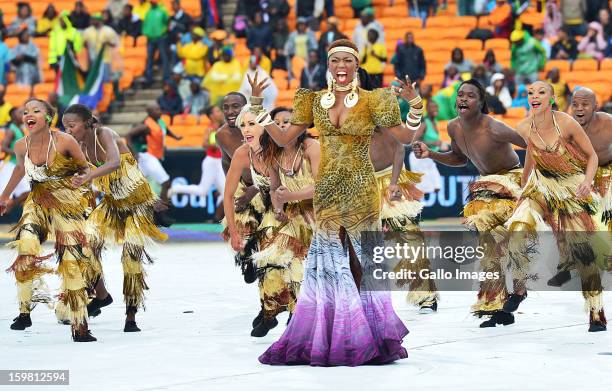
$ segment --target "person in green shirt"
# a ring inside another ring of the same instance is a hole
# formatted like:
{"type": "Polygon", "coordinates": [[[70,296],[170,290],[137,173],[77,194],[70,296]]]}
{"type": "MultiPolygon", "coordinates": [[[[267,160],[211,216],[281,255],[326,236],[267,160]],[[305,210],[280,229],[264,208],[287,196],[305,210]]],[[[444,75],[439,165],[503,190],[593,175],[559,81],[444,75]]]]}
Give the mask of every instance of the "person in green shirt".
{"type": "Polygon", "coordinates": [[[511,67],[515,72],[515,77],[517,84],[529,84],[538,80],[538,72],[544,68],[547,56],[545,50],[539,41],[532,37],[526,31],[516,30],[511,33],[510,39],[512,43],[511,50],[511,67]]]}
{"type": "MultiPolygon", "coordinates": [[[[12,108],[10,111],[11,120],[5,130],[4,137],[1,144],[1,149],[2,153],[5,157],[3,161],[0,161],[0,189],[4,189],[11,177],[14,169],[18,163],[14,151],[15,142],[24,137],[24,133],[21,128],[23,123],[22,116],[22,108],[12,108]]],[[[26,199],[30,189],[29,183],[24,176],[17,186],[14,191],[7,207],[7,213],[16,205],[20,204],[26,199]]]]}
{"type": "Polygon", "coordinates": [[[145,16],[142,26],[142,33],[147,39],[147,58],[145,74],[147,86],[153,83],[153,65],[156,51],[159,51],[159,55],[162,63],[163,75],[163,80],[169,79],[170,75],[169,53],[168,30],[169,16],[167,11],[163,6],[158,4],[158,0],[150,0],[151,5],[145,16]]]}

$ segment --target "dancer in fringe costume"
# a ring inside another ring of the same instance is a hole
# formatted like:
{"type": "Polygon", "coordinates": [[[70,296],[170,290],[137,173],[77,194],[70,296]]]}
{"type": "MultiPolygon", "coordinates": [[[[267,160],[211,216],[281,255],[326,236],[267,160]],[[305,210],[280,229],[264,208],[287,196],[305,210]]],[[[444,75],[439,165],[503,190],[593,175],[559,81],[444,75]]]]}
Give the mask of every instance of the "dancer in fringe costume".
{"type": "MultiPolygon", "coordinates": [[[[420,246],[424,242],[424,237],[419,227],[419,215],[423,207],[420,201],[424,194],[415,186],[420,182],[422,174],[414,173],[404,169],[405,147],[386,132],[374,131],[370,147],[370,157],[374,167],[377,186],[381,201],[381,217],[383,230],[387,232],[396,232],[401,243],[412,243],[416,246],[420,246]]],[[[414,261],[407,259],[401,260],[394,269],[398,273],[401,269],[416,271],[416,277],[407,281],[399,281],[399,285],[409,284],[408,302],[419,307],[422,313],[435,312],[437,308],[438,295],[434,279],[423,280],[419,276],[419,271],[430,267],[430,262],[425,256],[414,261]]]]}
{"type": "Polygon", "coordinates": [[[511,128],[489,116],[486,104],[484,87],[472,79],[462,83],[457,93],[456,106],[459,116],[448,123],[448,132],[451,139],[451,151],[442,153],[431,151],[423,141],[414,142],[413,148],[417,158],[430,158],[448,166],[465,166],[470,160],[478,170],[480,177],[470,184],[468,202],[464,208],[464,224],[479,233],[480,245],[485,247],[485,255],[481,262],[481,270],[485,272],[499,273],[500,279],[488,279],[480,283],[476,304],[471,309],[477,317],[490,316],[480,327],[494,327],[498,324],[508,325],[514,323],[514,315],[502,311],[508,296],[505,280],[503,265],[505,229],[504,225],[512,213],[521,190],[520,185],[521,168],[519,158],[512,146],[526,147],[525,141],[511,128]]]}
{"type": "Polygon", "coordinates": [[[126,308],[126,318],[124,332],[140,332],[134,317],[139,307],[144,307],[144,291],[148,289],[145,279],[144,262],[152,263],[152,259],[146,251],[145,246],[155,241],[164,241],[168,236],[159,231],[154,221],[154,211],[161,205],[138,166],[136,161],[126,144],[112,129],[101,126],[90,110],[84,105],[76,104],[67,108],[63,116],[63,123],[66,130],[78,140],[85,155],[92,168],[89,173],[78,176],[74,182],[80,185],[92,182],[98,190],[104,194],[101,202],[88,217],[87,230],[89,245],[92,255],[92,267],[87,270],[86,279],[90,287],[95,287],[96,297],[86,306],[91,317],[100,314],[100,308],[110,304],[113,299],[104,287],[101,259],[102,251],[106,240],[124,244],[121,258],[124,272],[123,291],[126,308]]]}
{"type": "Polygon", "coordinates": [[[509,258],[513,267],[514,295],[503,305],[506,312],[515,311],[527,295],[526,286],[531,249],[539,231],[547,227],[551,227],[557,241],[561,266],[566,263],[577,267],[581,278],[583,295],[589,312],[589,332],[606,331],[606,320],[603,307],[601,278],[595,260],[595,254],[589,242],[588,234],[596,229],[597,196],[591,190],[598,163],[597,155],[586,133],[572,117],[562,112],[553,111],[554,97],[553,88],[546,82],[538,81],[528,87],[528,97],[532,115],[519,123],[517,130],[528,144],[525,166],[522,181],[525,185],[514,213],[507,223],[510,232],[509,245],[509,258]]]}
{"type": "MultiPolygon", "coordinates": [[[[267,326],[272,318],[286,310],[290,312],[290,318],[294,310],[304,269],[303,262],[306,257],[311,240],[314,226],[314,213],[312,202],[314,191],[314,178],[317,174],[320,158],[320,148],[318,142],[308,137],[305,132],[292,143],[287,145],[264,164],[270,168],[270,192],[273,209],[267,210],[258,229],[260,238],[259,250],[253,256],[258,271],[261,298],[264,305],[263,319],[254,329],[251,335],[258,337],[265,336],[269,330],[267,326]]],[[[276,108],[271,113],[271,117],[281,129],[287,129],[290,125],[291,110],[284,108],[276,108]]],[[[264,140],[269,138],[261,126],[264,140]]],[[[250,116],[245,113],[242,118],[250,116]]]]}
{"type": "MultiPolygon", "coordinates": [[[[253,252],[257,247],[257,238],[255,234],[261,220],[264,207],[259,190],[253,184],[250,171],[245,169],[240,177],[240,181],[235,194],[230,194],[235,200],[235,220],[238,233],[246,240],[244,248],[235,254],[235,264],[240,267],[246,283],[253,283],[257,278],[254,265],[251,256],[253,252]]],[[[246,97],[237,92],[233,92],[223,97],[222,108],[226,123],[217,131],[216,140],[222,151],[222,164],[226,177],[229,170],[234,153],[244,142],[242,134],[236,123],[236,119],[242,109],[247,103],[246,97]]],[[[230,237],[227,225],[227,217],[221,222],[225,227],[222,236],[228,242],[230,237]]],[[[253,322],[253,328],[259,322],[263,313],[263,305],[262,309],[253,322]]]]}
{"type": "MultiPolygon", "coordinates": [[[[589,138],[598,157],[598,168],[594,178],[594,188],[601,199],[597,218],[599,225],[598,230],[606,230],[612,233],[612,115],[602,112],[597,112],[597,103],[595,94],[589,88],[581,88],[573,94],[571,104],[573,118],[580,124],[589,138]]],[[[561,263],[557,274],[548,281],[548,285],[559,287],[571,280],[570,270],[576,267],[567,263],[561,263]]],[[[608,263],[606,268],[612,271],[612,264],[608,263]]]]}
{"type": "MultiPolygon", "coordinates": [[[[321,163],[315,183],[314,205],[316,225],[305,266],[304,278],[292,319],[284,333],[259,359],[262,363],[275,365],[304,364],[323,366],[383,364],[407,357],[407,350],[400,345],[408,331],[393,309],[390,294],[383,285],[375,287],[372,275],[377,266],[361,254],[370,247],[381,243],[380,199],[369,154],[370,140],[376,127],[391,134],[402,143],[409,143],[420,123],[420,115],[412,111],[408,121],[409,128],[401,122],[398,101],[390,89],[361,90],[357,74],[359,54],[355,45],[350,40],[338,40],[331,44],[328,53],[329,85],[327,91],[314,92],[302,88],[297,91],[293,106],[294,112],[289,129],[283,131],[264,113],[257,118],[278,145],[285,146],[307,130],[312,122],[320,133],[321,151],[321,163]]],[[[396,93],[409,100],[414,110],[422,110],[422,102],[409,80],[396,89],[396,93]]],[[[257,74],[251,81],[253,101],[259,100],[268,80],[258,82],[257,74]]]]}
{"type": "MultiPolygon", "coordinates": [[[[242,234],[238,227],[235,210],[235,200],[233,195],[239,186],[240,178],[244,170],[250,170],[253,183],[259,190],[263,203],[262,220],[258,225],[254,234],[257,242],[257,246],[251,256],[256,265],[255,253],[261,248],[265,229],[270,226],[275,227],[275,221],[270,194],[270,175],[272,168],[271,161],[279,155],[280,150],[265,132],[262,126],[257,123],[256,118],[262,109],[245,105],[235,120],[241,131],[246,143],[235,150],[226,179],[226,190],[224,204],[224,208],[228,234],[232,248],[238,252],[243,251],[248,240],[242,234]]],[[[263,270],[257,270],[259,282],[260,297],[263,309],[263,313],[259,322],[255,323],[251,336],[262,336],[279,323],[274,316],[279,312],[277,307],[288,306],[291,301],[291,295],[286,292],[281,298],[272,291],[267,294],[264,290],[265,284],[273,286],[275,278],[281,278],[279,274],[272,273],[268,275],[269,268],[265,267],[265,262],[261,260],[263,270]],[[271,294],[275,297],[270,298],[271,294]]]]}
{"type": "Polygon", "coordinates": [[[96,341],[89,331],[87,325],[87,296],[82,272],[87,266],[88,260],[82,250],[86,246],[85,217],[88,207],[87,190],[74,181],[75,174],[88,175],[88,165],[75,139],[63,133],[51,131],[50,127],[54,114],[53,108],[46,102],[34,98],[26,101],[23,118],[30,135],[14,144],[17,163],[10,180],[0,198],[0,215],[5,213],[8,198],[26,173],[30,179],[32,190],[24,205],[22,218],[16,226],[16,240],[9,245],[18,250],[18,257],[8,270],[16,275],[20,313],[10,328],[16,330],[23,330],[32,325],[30,313],[36,300],[32,292],[43,274],[53,272],[52,268],[43,263],[52,255],[42,256],[41,243],[52,237],[55,241],[55,252],[59,263],[57,271],[62,278],[62,288],[61,301],[67,306],[72,328],[72,337],[75,342],[87,342],[96,341]]]}

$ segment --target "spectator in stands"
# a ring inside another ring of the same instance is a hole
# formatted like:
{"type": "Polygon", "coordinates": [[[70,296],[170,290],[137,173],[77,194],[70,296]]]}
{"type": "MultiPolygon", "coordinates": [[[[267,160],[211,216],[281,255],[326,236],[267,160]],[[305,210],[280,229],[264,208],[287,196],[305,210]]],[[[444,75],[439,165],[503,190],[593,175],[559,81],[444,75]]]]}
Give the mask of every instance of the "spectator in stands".
{"type": "MultiPolygon", "coordinates": [[[[173,0],[172,4],[172,8],[174,13],[170,19],[168,28],[169,34],[170,42],[175,43],[180,37],[180,35],[188,33],[190,31],[191,27],[194,22],[193,18],[182,9],[180,4],[180,0],[173,0]]],[[[205,35],[206,34],[201,34],[200,39],[205,35]]]]}
{"type": "Polygon", "coordinates": [[[125,6],[128,5],[128,0],[108,0],[107,5],[106,3],[105,9],[109,10],[114,20],[119,20],[121,17],[125,6]]]}
{"type": "Polygon", "coordinates": [[[408,1],[409,16],[419,18],[422,20],[422,26],[425,27],[427,18],[429,15],[430,10],[434,7],[434,0],[414,0],[412,1],[408,1]]]}
{"type": "Polygon", "coordinates": [[[372,4],[372,0],[351,0],[351,6],[353,9],[354,14],[354,18],[357,18],[362,16],[364,10],[371,8],[372,4]]]}
{"type": "Polygon", "coordinates": [[[11,63],[15,69],[15,82],[20,85],[31,87],[40,82],[41,80],[40,69],[38,61],[39,55],[39,48],[30,40],[30,35],[27,29],[23,29],[19,36],[19,44],[14,47],[11,51],[11,63]]]}
{"type": "Polygon", "coordinates": [[[102,20],[103,24],[111,28],[116,32],[118,31],[118,27],[116,21],[115,23],[115,18],[114,18],[109,10],[106,9],[101,12],[102,20]]]}
{"type": "Polygon", "coordinates": [[[208,53],[208,64],[212,65],[221,59],[224,47],[225,47],[225,41],[227,38],[227,33],[223,30],[217,30],[210,34],[210,38],[212,39],[212,44],[209,48],[208,53]]]}
{"type": "Polygon", "coordinates": [[[486,92],[491,95],[497,97],[501,103],[506,109],[512,107],[512,97],[508,89],[505,85],[505,76],[501,73],[496,73],[491,77],[490,86],[486,87],[486,92]]]}
{"type": "Polygon", "coordinates": [[[543,29],[537,29],[533,31],[534,35],[534,37],[540,44],[544,50],[545,51],[546,59],[550,58],[551,53],[552,49],[552,46],[550,42],[546,37],[543,29]]]}
{"type": "Polygon", "coordinates": [[[170,73],[168,36],[167,26],[169,19],[168,13],[163,7],[158,4],[158,0],[151,0],[151,4],[150,8],[146,14],[142,27],[142,33],[147,39],[147,58],[145,75],[147,85],[151,85],[153,81],[153,65],[155,58],[155,53],[158,52],[161,59],[163,72],[163,80],[168,80],[170,73]]]}
{"type": "Polygon", "coordinates": [[[208,47],[201,41],[206,32],[200,27],[196,27],[191,31],[192,41],[184,46],[179,43],[177,50],[178,57],[184,62],[184,70],[187,78],[200,84],[205,76],[207,53],[208,55],[208,47]]]}
{"type": "Polygon", "coordinates": [[[475,14],[474,11],[474,0],[457,0],[457,11],[459,16],[471,16],[475,14]]]}
{"type": "Polygon", "coordinates": [[[557,106],[560,111],[567,111],[569,104],[569,100],[571,92],[568,85],[565,81],[561,79],[560,72],[558,68],[554,67],[548,73],[546,77],[549,84],[552,86],[557,106]]]}
{"type": "Polygon", "coordinates": [[[73,27],[69,17],[68,11],[64,11],[60,14],[59,23],[52,30],[49,39],[49,43],[48,62],[53,69],[58,70],[59,62],[60,58],[65,54],[68,47],[76,54],[80,52],[83,46],[82,36],[77,29],[73,27]]]}
{"type": "Polygon", "coordinates": [[[297,18],[297,30],[291,33],[288,38],[285,47],[285,53],[291,58],[297,56],[307,60],[309,50],[317,49],[317,43],[315,35],[308,27],[307,22],[305,18],[297,18]]]}
{"type": "Polygon", "coordinates": [[[266,110],[271,111],[275,106],[275,102],[278,95],[278,90],[272,78],[260,67],[257,58],[251,55],[250,59],[249,66],[244,75],[239,91],[241,93],[248,99],[249,99],[252,93],[251,87],[248,78],[254,79],[257,72],[258,80],[264,80],[269,77],[268,87],[263,92],[263,105],[266,110]]]}
{"type": "Polygon", "coordinates": [[[610,40],[612,37],[612,24],[610,20],[610,9],[604,8],[602,8],[599,12],[598,16],[598,20],[601,25],[602,25],[604,34],[604,37],[609,46],[610,44],[610,40]]]}
{"type": "MultiPolygon", "coordinates": [[[[260,67],[268,74],[271,74],[272,68],[272,62],[268,56],[264,53],[262,48],[257,46],[253,48],[252,54],[256,57],[260,67]]],[[[248,68],[248,62],[244,68],[248,68]]]]}
{"type": "Polygon", "coordinates": [[[423,51],[420,47],[415,44],[414,40],[414,36],[412,32],[406,32],[404,42],[397,45],[393,63],[396,75],[400,80],[404,80],[407,74],[410,78],[410,79],[418,83],[425,78],[426,70],[426,63],[423,51]]]}
{"type": "Polygon", "coordinates": [[[483,65],[486,71],[487,77],[488,79],[495,73],[502,72],[503,66],[496,61],[495,53],[493,49],[488,49],[485,54],[483,61],[483,65]]]}
{"type": "Polygon", "coordinates": [[[488,24],[493,30],[495,38],[508,38],[513,28],[513,19],[512,8],[508,1],[504,0],[496,0],[495,7],[492,9],[488,18],[488,24]]]}
{"type": "Polygon", "coordinates": [[[82,1],[76,1],[74,9],[70,14],[70,19],[74,27],[78,30],[83,30],[90,26],[90,16],[85,7],[82,1]]]}
{"type": "Polygon", "coordinates": [[[339,22],[338,18],[332,16],[327,18],[327,31],[323,32],[320,37],[318,45],[319,57],[324,64],[327,60],[327,53],[329,45],[333,42],[339,39],[344,39],[348,38],[338,30],[338,26],[339,22]]]}
{"type": "Polygon", "coordinates": [[[268,53],[272,43],[272,28],[268,23],[264,23],[262,17],[262,12],[256,12],[253,21],[247,29],[247,46],[251,51],[257,46],[263,48],[266,53],[268,53]]]}
{"type": "Polygon", "coordinates": [[[317,50],[311,50],[309,53],[309,59],[307,64],[302,71],[300,82],[300,87],[309,89],[313,91],[318,91],[324,89],[326,86],[326,70],[324,64],[320,60],[319,55],[317,50]]]}
{"type": "Polygon", "coordinates": [[[191,82],[187,78],[183,77],[182,73],[174,71],[172,74],[171,79],[174,85],[177,86],[177,91],[184,103],[191,94],[191,82]]]}
{"type": "Polygon", "coordinates": [[[591,22],[588,28],[587,34],[583,37],[578,45],[578,49],[580,53],[580,57],[589,58],[593,58],[597,60],[600,60],[604,58],[604,53],[607,47],[607,43],[603,35],[603,28],[599,22],[591,22]]]}
{"type": "Polygon", "coordinates": [[[262,10],[261,5],[261,0],[239,0],[237,7],[236,14],[239,15],[245,15],[248,20],[253,20],[256,12],[260,11],[262,10]]]}
{"type": "Polygon", "coordinates": [[[445,70],[444,79],[442,83],[443,88],[451,86],[455,82],[459,80],[460,80],[461,76],[457,68],[454,64],[450,64],[445,70]]]}
{"type": "Polygon", "coordinates": [[[4,35],[2,31],[0,31],[0,85],[4,86],[7,84],[6,71],[9,63],[10,57],[10,50],[8,46],[3,42],[4,38],[4,35]]]}
{"type": "Polygon", "coordinates": [[[190,84],[190,92],[185,101],[184,102],[184,107],[185,113],[195,115],[199,115],[203,113],[210,103],[210,93],[205,89],[203,89],[199,83],[192,81],[190,84]]]}
{"type": "Polygon", "coordinates": [[[151,6],[151,2],[148,0],[139,0],[139,4],[134,7],[133,12],[138,16],[141,21],[145,21],[144,20],[148,11],[150,10],[151,6]]]}
{"type": "Polygon", "coordinates": [[[242,71],[241,66],[238,60],[234,58],[232,47],[227,46],[223,48],[221,60],[214,63],[204,78],[203,86],[209,90],[211,94],[211,104],[216,105],[227,94],[240,88],[242,81],[242,71]]]}
{"type": "Polygon", "coordinates": [[[296,0],[295,5],[297,18],[301,17],[306,18],[309,22],[316,20],[318,21],[323,11],[324,1],[320,0],[296,0]]]}
{"type": "Polygon", "coordinates": [[[6,88],[5,84],[0,84],[0,128],[5,127],[8,125],[11,119],[10,112],[13,107],[11,103],[5,100],[6,88]]]}
{"type": "Polygon", "coordinates": [[[116,32],[111,27],[104,25],[101,14],[97,13],[91,17],[91,26],[86,29],[83,33],[83,39],[88,52],[90,64],[94,63],[100,53],[102,54],[103,58],[104,75],[103,79],[105,83],[111,80],[112,66],[112,49],[119,46],[119,38],[116,32]]]}
{"type": "Polygon", "coordinates": [[[462,49],[458,48],[454,48],[451,53],[451,61],[445,65],[445,72],[449,67],[454,66],[459,73],[472,72],[474,65],[472,61],[464,58],[464,54],[462,49]]]}
{"type": "Polygon", "coordinates": [[[32,13],[31,7],[29,3],[21,2],[17,2],[17,15],[7,29],[8,36],[17,36],[22,29],[27,28],[31,35],[34,35],[36,32],[36,21],[32,13]]]}
{"type": "Polygon", "coordinates": [[[501,73],[505,74],[504,75],[505,80],[505,84],[509,91],[511,96],[515,96],[516,90],[516,86],[515,75],[514,71],[510,68],[504,68],[501,73]]]}
{"type": "Polygon", "coordinates": [[[556,37],[558,33],[562,26],[563,22],[562,16],[555,0],[548,0],[546,4],[546,11],[543,26],[545,32],[545,36],[549,39],[556,37]]]}
{"type": "Polygon", "coordinates": [[[527,84],[538,80],[538,71],[544,68],[546,59],[545,55],[545,51],[538,41],[531,37],[526,31],[516,30],[512,32],[510,39],[512,43],[511,52],[511,67],[514,71],[517,82],[527,84]]]}
{"type": "Polygon", "coordinates": [[[370,29],[368,32],[368,42],[360,54],[361,57],[360,62],[360,67],[364,69],[369,75],[371,79],[371,84],[372,88],[382,88],[384,68],[386,64],[387,58],[386,52],[387,52],[385,44],[378,43],[378,31],[374,29],[370,29]]]}
{"type": "Polygon", "coordinates": [[[163,92],[161,96],[157,98],[157,102],[163,114],[166,114],[172,117],[179,114],[183,113],[183,102],[181,97],[177,91],[177,86],[171,81],[164,81],[163,86],[163,92]]]}
{"type": "Polygon", "coordinates": [[[490,76],[487,75],[486,68],[482,65],[476,65],[472,73],[472,79],[474,79],[478,81],[483,87],[485,87],[489,86],[490,82],[490,76]]]}
{"type": "Polygon", "coordinates": [[[154,103],[147,107],[147,113],[148,115],[143,124],[136,125],[132,128],[126,137],[128,144],[133,152],[138,162],[139,167],[144,175],[157,183],[161,186],[161,192],[160,197],[162,201],[168,201],[167,193],[170,186],[170,178],[161,163],[164,158],[166,135],[177,140],[181,140],[182,136],[174,134],[161,117],[162,113],[160,107],[154,103]]]}
{"type": "Polygon", "coordinates": [[[485,95],[485,99],[487,106],[489,109],[493,114],[502,115],[506,114],[507,110],[506,109],[500,100],[497,96],[486,93],[485,95]]]}
{"type": "Polygon", "coordinates": [[[289,4],[288,4],[287,0],[269,0],[266,12],[267,20],[264,15],[264,22],[269,24],[271,26],[276,26],[277,21],[280,19],[286,19],[289,14],[291,9],[289,4]]]}
{"type": "Polygon", "coordinates": [[[124,7],[122,16],[119,20],[117,25],[119,34],[133,37],[135,47],[137,37],[140,36],[142,29],[142,23],[136,14],[133,13],[133,5],[128,4],[124,7]]]}
{"type": "Polygon", "coordinates": [[[600,10],[605,9],[609,9],[609,0],[587,0],[587,8],[585,14],[585,18],[587,22],[597,21],[599,14],[600,10]]]}
{"type": "Polygon", "coordinates": [[[515,98],[513,99],[512,106],[513,108],[522,107],[526,109],[527,110],[529,110],[528,94],[526,85],[524,84],[520,84],[517,89],[517,94],[515,98]]]}
{"type": "Polygon", "coordinates": [[[44,12],[42,18],[38,19],[36,30],[36,36],[47,36],[57,22],[58,18],[58,14],[53,4],[49,4],[44,12]]]}
{"type": "Polygon", "coordinates": [[[360,51],[366,46],[367,42],[367,32],[369,29],[373,29],[377,30],[379,34],[379,38],[378,43],[385,44],[384,27],[379,22],[375,20],[374,15],[374,8],[368,7],[361,12],[360,21],[356,26],[352,38],[354,44],[358,47],[360,51]]]}
{"type": "Polygon", "coordinates": [[[564,26],[568,28],[569,35],[574,36],[584,36],[586,32],[585,16],[586,10],[586,0],[561,0],[561,12],[563,19],[564,26]]]}
{"type": "Polygon", "coordinates": [[[285,20],[279,19],[274,27],[272,35],[272,48],[275,52],[274,59],[272,66],[273,69],[280,69],[287,70],[287,57],[285,52],[285,48],[288,38],[289,34],[287,22],[285,20]]]}
{"type": "Polygon", "coordinates": [[[562,27],[558,33],[558,39],[556,43],[552,45],[551,52],[551,59],[566,60],[575,60],[578,55],[577,42],[574,37],[570,36],[567,27],[562,27]]]}

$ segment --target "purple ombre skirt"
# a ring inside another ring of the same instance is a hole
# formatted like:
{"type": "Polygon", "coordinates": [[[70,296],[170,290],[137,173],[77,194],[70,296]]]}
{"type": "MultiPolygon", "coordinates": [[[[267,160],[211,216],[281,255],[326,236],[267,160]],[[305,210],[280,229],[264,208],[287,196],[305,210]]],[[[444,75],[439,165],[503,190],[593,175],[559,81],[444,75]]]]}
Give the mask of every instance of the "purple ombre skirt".
{"type": "MultiPolygon", "coordinates": [[[[338,235],[320,229],[313,237],[305,265],[304,279],[293,316],[283,335],[258,358],[261,363],[275,365],[350,366],[369,364],[385,364],[407,357],[407,350],[400,344],[409,331],[393,310],[390,291],[358,290],[351,273],[348,249],[343,247],[338,235]]],[[[351,241],[358,257],[362,259],[359,238],[351,236],[351,241]]]]}

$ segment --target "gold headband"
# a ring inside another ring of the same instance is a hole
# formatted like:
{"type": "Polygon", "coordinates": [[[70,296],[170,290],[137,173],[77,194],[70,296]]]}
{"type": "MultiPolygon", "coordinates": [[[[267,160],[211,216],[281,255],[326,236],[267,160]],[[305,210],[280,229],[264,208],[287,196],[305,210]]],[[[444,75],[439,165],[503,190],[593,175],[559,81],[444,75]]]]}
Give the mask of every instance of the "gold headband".
{"type": "Polygon", "coordinates": [[[357,51],[350,47],[344,46],[339,46],[333,48],[328,51],[328,59],[334,54],[339,52],[343,52],[351,54],[356,58],[359,59],[359,55],[357,51]]]}

